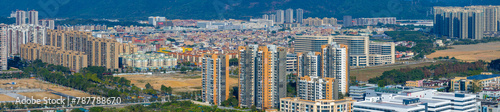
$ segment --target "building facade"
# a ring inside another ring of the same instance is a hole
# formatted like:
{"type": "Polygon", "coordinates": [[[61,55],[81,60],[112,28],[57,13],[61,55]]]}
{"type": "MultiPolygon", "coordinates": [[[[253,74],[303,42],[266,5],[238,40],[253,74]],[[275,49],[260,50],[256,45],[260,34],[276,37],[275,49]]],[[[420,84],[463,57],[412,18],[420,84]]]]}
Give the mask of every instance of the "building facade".
{"type": "Polygon", "coordinates": [[[285,23],[293,23],[294,22],[293,19],[294,21],[293,9],[287,9],[285,15],[285,23]]]}
{"type": "Polygon", "coordinates": [[[299,8],[300,9],[296,9],[296,23],[303,23],[303,17],[304,19],[303,15],[304,11],[303,13],[304,10],[299,8]]]}
{"type": "MultiPolygon", "coordinates": [[[[133,53],[134,50],[124,50],[119,48],[138,49],[134,46],[124,47],[124,43],[123,44],[114,39],[97,38],[92,36],[90,32],[76,31],[51,30],[50,30],[47,30],[47,41],[46,45],[48,45],[62,48],[64,50],[68,50],[84,52],[88,56],[87,60],[88,66],[102,66],[108,69],[119,69],[119,54],[125,54],[125,51],[130,51],[127,53],[133,53]]],[[[125,44],[130,45],[132,44],[125,43],[125,44]]]]}
{"type": "Polygon", "coordinates": [[[16,24],[14,25],[22,25],[26,24],[26,14],[27,16],[26,11],[21,10],[17,10],[16,13],[16,17],[15,15],[16,19],[16,24]]]}
{"type": "Polygon", "coordinates": [[[334,42],[338,43],[336,44],[341,44],[349,46],[348,52],[349,58],[349,66],[370,66],[369,61],[369,37],[367,36],[357,36],[341,35],[337,35],[335,36],[299,36],[295,37],[295,53],[306,52],[321,52],[321,46],[327,44],[331,44],[334,42]]]}
{"type": "Polygon", "coordinates": [[[38,18],[38,11],[32,10],[30,11],[28,11],[28,16],[29,24],[38,25],[38,21],[39,23],[38,18]]]}
{"type": "Polygon", "coordinates": [[[305,77],[301,77],[298,83],[298,87],[297,92],[299,98],[306,100],[310,100],[315,101],[321,99],[331,100],[338,99],[338,95],[339,91],[338,81],[335,80],[335,78],[320,78],[316,76],[303,76],[305,77]]]}
{"type": "Polygon", "coordinates": [[[239,56],[239,97],[239,107],[247,107],[255,106],[259,109],[266,110],[266,109],[277,108],[279,105],[279,98],[282,98],[286,96],[287,86],[286,67],[286,48],[281,47],[277,47],[274,45],[261,46],[255,45],[250,45],[246,46],[241,46],[238,48],[240,53],[239,56]]]}
{"type": "Polygon", "coordinates": [[[285,22],[285,14],[284,10],[278,10],[276,11],[276,15],[275,20],[276,18],[275,23],[277,24],[281,24],[285,22]]]}
{"type": "Polygon", "coordinates": [[[88,59],[84,52],[75,51],[71,50],[65,50],[59,47],[43,45],[32,43],[29,43],[21,45],[20,57],[26,60],[31,60],[31,61],[40,59],[43,62],[45,62],[49,64],[59,65],[70,68],[71,71],[76,71],[77,73],[80,69],[88,66],[87,61],[88,59]]]}
{"type": "Polygon", "coordinates": [[[135,69],[139,71],[149,70],[160,69],[168,69],[175,68],[177,64],[177,59],[170,56],[167,56],[163,54],[155,53],[150,53],[137,52],[130,54],[120,55],[122,64],[124,65],[122,67],[135,69]]]}
{"type": "Polygon", "coordinates": [[[7,70],[8,68],[7,58],[8,58],[7,45],[8,41],[7,43],[7,30],[8,26],[5,24],[0,24],[0,70],[7,70]]]}
{"type": "Polygon", "coordinates": [[[285,97],[287,98],[281,98],[280,105],[280,112],[352,112],[353,104],[357,100],[351,100],[353,99],[348,97],[343,99],[337,100],[318,100],[314,101],[308,100],[304,100],[297,98],[285,97]]]}
{"type": "Polygon", "coordinates": [[[31,43],[35,43],[39,44],[44,45],[46,44],[47,38],[46,28],[41,26],[36,25],[32,25],[25,24],[21,25],[12,25],[8,26],[6,33],[7,33],[7,42],[8,54],[11,55],[18,55],[19,53],[20,47],[22,44],[31,43]]]}
{"type": "Polygon", "coordinates": [[[349,85],[348,86],[349,70],[349,60],[348,62],[349,54],[349,49],[347,45],[342,44],[338,44],[334,43],[326,45],[322,45],[321,58],[321,77],[326,78],[335,78],[338,83],[339,92],[343,94],[347,94],[349,85]]]}
{"type": "Polygon", "coordinates": [[[226,55],[208,54],[204,54],[202,64],[202,98],[203,102],[209,103],[211,104],[220,105],[221,103],[229,98],[229,86],[227,83],[226,79],[229,79],[229,59],[226,55]]]}
{"type": "Polygon", "coordinates": [[[395,44],[392,42],[371,42],[369,46],[369,65],[377,65],[394,64],[395,62],[395,44]]]}
{"type": "Polygon", "coordinates": [[[458,7],[437,7],[437,6],[433,8],[434,10],[434,33],[440,36],[444,36],[452,38],[469,39],[477,39],[479,40],[483,38],[485,31],[491,31],[495,32],[498,31],[498,24],[499,19],[497,15],[500,7],[496,6],[480,6],[458,7]],[[494,26],[497,26],[496,31],[495,30],[494,26]]]}

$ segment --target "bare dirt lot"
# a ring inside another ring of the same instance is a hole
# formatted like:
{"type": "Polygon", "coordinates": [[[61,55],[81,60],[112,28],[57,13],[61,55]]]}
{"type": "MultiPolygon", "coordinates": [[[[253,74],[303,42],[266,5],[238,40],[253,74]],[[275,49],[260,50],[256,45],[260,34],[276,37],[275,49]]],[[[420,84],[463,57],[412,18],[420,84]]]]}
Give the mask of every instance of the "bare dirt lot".
{"type": "Polygon", "coordinates": [[[65,87],[53,84],[44,82],[39,80],[33,79],[6,79],[4,80],[0,80],[0,88],[6,90],[26,89],[39,89],[37,88],[48,90],[46,89],[51,89],[51,90],[72,96],[79,97],[86,97],[91,96],[90,94],[72,89],[72,88],[65,87]],[[11,83],[13,82],[17,83],[15,85],[9,84],[6,83],[11,83]]]}
{"type": "Polygon", "coordinates": [[[0,101],[15,101],[16,99],[4,94],[0,94],[0,101]]]}
{"type": "Polygon", "coordinates": [[[53,94],[49,92],[32,92],[30,93],[17,93],[19,94],[27,97],[28,98],[34,97],[32,98],[35,99],[39,99],[43,100],[45,98],[58,99],[63,98],[63,99],[65,98],[58,95],[53,94]]]}
{"type": "MultiPolygon", "coordinates": [[[[201,90],[201,84],[202,80],[200,72],[193,72],[195,73],[179,74],[181,73],[165,74],[143,75],[122,75],[117,77],[124,77],[129,80],[130,80],[132,84],[136,85],[138,87],[145,88],[145,85],[148,83],[153,86],[154,89],[160,89],[162,85],[169,86],[173,88],[174,88],[174,92],[185,92],[190,91],[201,90]]],[[[228,78],[227,83],[232,86],[230,87],[237,86],[237,78],[228,78]]]]}
{"type": "Polygon", "coordinates": [[[436,51],[436,52],[429,55],[426,57],[431,59],[437,57],[446,57],[444,56],[454,57],[461,60],[471,62],[469,61],[473,61],[482,60],[490,62],[488,61],[494,60],[500,58],[500,42],[491,42],[489,43],[485,43],[470,45],[456,45],[450,46],[454,48],[453,49],[441,50],[436,51]]]}

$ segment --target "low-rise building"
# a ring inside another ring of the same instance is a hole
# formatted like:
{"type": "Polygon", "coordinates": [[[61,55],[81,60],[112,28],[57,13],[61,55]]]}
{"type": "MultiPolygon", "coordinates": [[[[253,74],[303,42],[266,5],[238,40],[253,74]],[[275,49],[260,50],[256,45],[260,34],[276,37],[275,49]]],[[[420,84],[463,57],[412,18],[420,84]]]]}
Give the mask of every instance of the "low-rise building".
{"type": "Polygon", "coordinates": [[[463,92],[468,92],[473,89],[472,87],[473,83],[478,83],[478,85],[480,85],[485,88],[494,87],[498,87],[498,86],[500,83],[500,75],[496,74],[492,74],[491,72],[484,72],[479,75],[472,76],[466,77],[455,77],[455,78],[450,80],[450,86],[454,91],[463,92]]]}
{"type": "Polygon", "coordinates": [[[121,55],[122,61],[123,66],[133,68],[140,71],[151,69],[169,69],[174,68],[177,64],[177,59],[170,56],[167,56],[163,54],[157,53],[144,53],[140,51],[135,53],[127,55],[121,55]]]}
{"type": "Polygon", "coordinates": [[[318,100],[314,101],[308,100],[303,100],[296,97],[294,98],[290,97],[280,98],[280,108],[279,108],[281,112],[352,112],[352,106],[355,101],[356,103],[356,100],[352,100],[352,98],[348,97],[338,100],[318,100]]]}
{"type": "Polygon", "coordinates": [[[412,87],[422,87],[423,85],[423,80],[419,80],[415,81],[406,81],[406,82],[405,86],[412,87]]]}

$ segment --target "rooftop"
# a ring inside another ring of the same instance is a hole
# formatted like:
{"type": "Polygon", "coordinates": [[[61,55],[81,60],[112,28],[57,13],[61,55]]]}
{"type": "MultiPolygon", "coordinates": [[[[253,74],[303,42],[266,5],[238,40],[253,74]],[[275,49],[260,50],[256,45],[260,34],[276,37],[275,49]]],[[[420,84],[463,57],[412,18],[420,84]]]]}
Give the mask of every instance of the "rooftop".
{"type": "Polygon", "coordinates": [[[467,77],[467,79],[472,80],[482,80],[496,77],[500,77],[500,75],[496,74],[487,75],[483,74],[479,75],[476,75],[467,77]]]}

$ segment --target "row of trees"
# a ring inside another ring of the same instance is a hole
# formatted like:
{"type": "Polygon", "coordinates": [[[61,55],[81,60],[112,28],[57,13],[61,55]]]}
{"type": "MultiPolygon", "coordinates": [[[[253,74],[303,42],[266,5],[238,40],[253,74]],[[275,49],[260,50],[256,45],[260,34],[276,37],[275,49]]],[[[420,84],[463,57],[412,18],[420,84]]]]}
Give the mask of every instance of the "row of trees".
{"type": "Polygon", "coordinates": [[[382,76],[377,77],[369,79],[369,82],[378,84],[380,86],[384,86],[394,84],[403,84],[407,81],[412,80],[418,80],[428,78],[432,78],[436,79],[440,77],[447,77],[447,78],[459,76],[467,76],[476,75],[485,70],[485,62],[481,61],[480,61],[470,63],[466,62],[449,62],[441,64],[414,68],[402,68],[398,70],[394,69],[390,71],[385,71],[382,76]]]}
{"type": "Polygon", "coordinates": [[[491,42],[500,41],[500,38],[498,37],[486,37],[480,40],[463,39],[458,40],[460,41],[456,41],[452,44],[457,45],[466,45],[475,44],[484,43],[491,42]]]}

